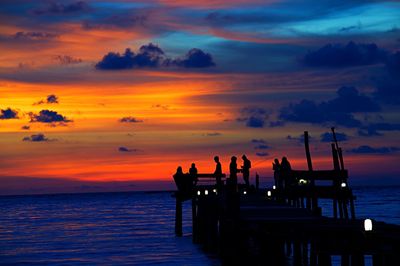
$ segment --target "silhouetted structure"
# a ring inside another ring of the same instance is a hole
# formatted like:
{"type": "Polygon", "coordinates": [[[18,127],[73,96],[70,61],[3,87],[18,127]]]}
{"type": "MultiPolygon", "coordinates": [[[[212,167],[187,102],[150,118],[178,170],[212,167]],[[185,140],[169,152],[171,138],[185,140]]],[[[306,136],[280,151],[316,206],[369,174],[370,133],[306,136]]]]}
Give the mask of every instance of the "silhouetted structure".
{"type": "MultiPolygon", "coordinates": [[[[306,131],[304,135],[308,170],[294,170],[287,159],[283,159],[279,173],[279,179],[284,174],[289,182],[287,186],[272,189],[251,191],[243,187],[236,191],[232,190],[222,182],[223,174],[219,158],[215,156],[216,170],[213,174],[197,174],[199,182],[195,187],[191,189],[193,241],[202,245],[208,251],[214,251],[219,254],[224,265],[322,265],[331,265],[331,255],[341,256],[341,265],[364,266],[364,255],[372,255],[374,266],[389,265],[400,265],[400,226],[391,225],[374,221],[365,226],[363,220],[355,219],[354,197],[347,181],[348,177],[347,170],[342,169],[343,165],[337,142],[332,144],[333,170],[313,170],[308,144],[308,135],[306,131]],[[318,206],[318,199],[333,199],[333,218],[321,217],[321,207],[318,206]],[[199,183],[210,178],[215,183],[204,185],[199,183]],[[320,186],[316,181],[331,182],[331,185],[320,186]],[[370,232],[372,224],[374,229],[370,232]]],[[[185,180],[182,170],[178,168],[174,178],[177,183],[178,190],[175,194],[177,203],[175,231],[177,235],[182,235],[182,210],[181,201],[187,199],[181,197],[188,188],[179,184],[179,180],[185,180]]],[[[231,158],[230,171],[231,177],[235,177],[235,158],[231,158]]]]}
{"type": "Polygon", "coordinates": [[[250,186],[249,178],[250,176],[251,161],[245,156],[247,155],[243,155],[242,157],[243,161],[242,171],[243,175],[243,178],[245,182],[246,187],[249,188],[250,186]]]}

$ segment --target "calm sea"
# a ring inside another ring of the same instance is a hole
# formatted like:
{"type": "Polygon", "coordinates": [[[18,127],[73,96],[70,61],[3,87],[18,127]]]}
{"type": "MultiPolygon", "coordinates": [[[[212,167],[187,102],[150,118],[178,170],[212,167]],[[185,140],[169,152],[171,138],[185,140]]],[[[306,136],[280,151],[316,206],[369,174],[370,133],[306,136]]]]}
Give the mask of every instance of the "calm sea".
{"type": "MultiPolygon", "coordinates": [[[[175,201],[168,192],[156,193],[132,192],[130,193],[107,193],[19,196],[10,196],[0,197],[0,265],[7,265],[27,264],[32,265],[125,265],[220,265],[218,260],[206,254],[197,246],[192,244],[190,235],[191,227],[190,207],[189,203],[184,205],[184,237],[178,238],[174,236],[174,215],[175,201]]],[[[391,223],[400,224],[400,187],[366,187],[353,189],[357,197],[356,208],[359,217],[367,217],[391,223]]]]}

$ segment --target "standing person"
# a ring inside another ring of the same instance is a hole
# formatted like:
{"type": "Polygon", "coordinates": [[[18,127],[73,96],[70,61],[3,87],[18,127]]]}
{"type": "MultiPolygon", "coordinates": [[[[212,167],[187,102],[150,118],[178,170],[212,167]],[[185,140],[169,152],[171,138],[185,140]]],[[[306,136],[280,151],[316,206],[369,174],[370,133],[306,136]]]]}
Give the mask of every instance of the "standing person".
{"type": "Polygon", "coordinates": [[[246,186],[246,188],[249,188],[250,186],[249,178],[250,174],[251,162],[245,155],[242,156],[243,162],[242,170],[243,174],[243,178],[245,182],[246,186]]]}
{"type": "Polygon", "coordinates": [[[217,182],[217,186],[220,187],[222,186],[222,167],[218,156],[216,156],[215,155],[214,160],[216,164],[216,168],[214,174],[215,177],[217,182]]]}
{"type": "Polygon", "coordinates": [[[285,184],[285,188],[286,188],[291,185],[292,185],[292,181],[293,181],[291,177],[290,176],[291,166],[287,158],[286,157],[282,157],[280,168],[281,174],[284,180],[285,184]]]}
{"type": "Polygon", "coordinates": [[[273,164],[272,162],[273,167],[272,168],[274,171],[274,176],[275,186],[280,189],[283,188],[283,181],[280,175],[280,172],[281,166],[278,159],[276,158],[275,157],[273,164]]]}
{"type": "Polygon", "coordinates": [[[198,176],[197,178],[198,171],[195,165],[195,163],[193,163],[192,162],[191,167],[189,170],[189,174],[191,179],[194,186],[196,186],[198,181],[198,176]]]}
{"type": "Polygon", "coordinates": [[[237,164],[237,157],[232,155],[230,165],[229,167],[230,171],[230,180],[232,187],[236,188],[237,184],[237,171],[238,173],[237,164]]]}

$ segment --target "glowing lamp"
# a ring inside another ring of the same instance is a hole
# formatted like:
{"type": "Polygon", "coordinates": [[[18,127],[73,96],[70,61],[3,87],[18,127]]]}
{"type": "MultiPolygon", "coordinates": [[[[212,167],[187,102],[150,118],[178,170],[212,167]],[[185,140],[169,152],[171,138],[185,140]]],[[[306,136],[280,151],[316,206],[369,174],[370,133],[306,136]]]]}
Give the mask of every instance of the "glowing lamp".
{"type": "Polygon", "coordinates": [[[197,195],[201,195],[201,191],[197,191],[197,195]]]}
{"type": "Polygon", "coordinates": [[[367,231],[372,231],[372,220],[370,219],[365,219],[364,222],[364,230],[367,231]]]}
{"type": "Polygon", "coordinates": [[[267,192],[267,196],[270,197],[271,197],[272,193],[269,189],[267,192]]]}
{"type": "Polygon", "coordinates": [[[247,193],[247,191],[244,191],[243,194],[246,195],[247,193]]]}
{"type": "Polygon", "coordinates": [[[205,190],[205,195],[208,195],[208,190],[205,190]]]}
{"type": "Polygon", "coordinates": [[[276,188],[276,186],[274,184],[272,188],[273,188],[274,191],[276,188]]]}
{"type": "Polygon", "coordinates": [[[342,182],[341,185],[342,188],[344,188],[348,185],[344,182],[342,182]]]}
{"type": "Polygon", "coordinates": [[[215,189],[212,190],[214,191],[212,192],[217,193],[217,190],[215,189]]]}
{"type": "Polygon", "coordinates": [[[300,179],[298,183],[300,184],[298,185],[303,185],[307,184],[307,180],[303,179],[300,179]]]}

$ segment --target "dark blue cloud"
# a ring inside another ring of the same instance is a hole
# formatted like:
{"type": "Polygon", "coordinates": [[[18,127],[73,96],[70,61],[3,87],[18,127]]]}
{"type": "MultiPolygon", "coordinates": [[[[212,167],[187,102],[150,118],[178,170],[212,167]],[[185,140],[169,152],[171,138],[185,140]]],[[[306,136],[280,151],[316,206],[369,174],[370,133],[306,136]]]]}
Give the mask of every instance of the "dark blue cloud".
{"type": "Polygon", "coordinates": [[[210,54],[204,52],[199,49],[191,49],[185,57],[181,59],[171,59],[166,57],[164,51],[156,45],[149,43],[150,44],[141,46],[137,54],[136,54],[127,48],[123,54],[111,52],[104,56],[103,59],[96,64],[96,68],[100,70],[117,70],[139,68],[173,67],[196,68],[201,68],[210,67],[215,65],[210,54]]]}
{"type": "Polygon", "coordinates": [[[15,33],[13,36],[13,38],[17,40],[28,41],[40,41],[53,39],[59,37],[59,35],[57,34],[45,32],[23,32],[22,31],[15,33]]]}
{"type": "Polygon", "coordinates": [[[18,113],[17,111],[10,108],[6,108],[8,109],[1,109],[0,112],[0,119],[18,119],[18,113]]]}
{"type": "Polygon", "coordinates": [[[270,148],[270,146],[263,144],[262,144],[255,146],[254,149],[259,150],[265,150],[270,148]]]}
{"type": "Polygon", "coordinates": [[[172,65],[181,66],[187,68],[205,68],[215,66],[215,64],[212,57],[209,53],[206,53],[199,49],[195,48],[192,48],[186,55],[183,59],[176,59],[171,62],[167,62],[167,65],[172,64],[172,65]]]}
{"type": "MultiPolygon", "coordinates": [[[[321,138],[320,141],[323,142],[333,142],[333,136],[331,132],[326,132],[320,135],[321,138]]],[[[348,136],[344,133],[336,132],[336,137],[337,141],[346,141],[348,140],[348,136]]]]}
{"type": "Polygon", "coordinates": [[[269,123],[269,127],[273,128],[274,127],[282,127],[286,124],[285,123],[284,121],[279,121],[279,120],[277,121],[272,121],[269,123]]]}
{"type": "Polygon", "coordinates": [[[123,146],[122,146],[118,148],[118,151],[123,152],[130,152],[133,151],[128,148],[123,146]]]}
{"type": "Polygon", "coordinates": [[[217,132],[211,132],[203,134],[203,136],[212,137],[219,136],[223,135],[221,133],[217,132]]]}
{"type": "Polygon", "coordinates": [[[388,53],[380,49],[377,45],[373,43],[369,44],[357,44],[353,42],[349,42],[347,45],[339,44],[328,44],[319,49],[315,51],[311,51],[305,55],[303,59],[303,63],[309,66],[318,67],[324,66],[325,67],[343,67],[363,65],[369,65],[384,62],[388,53]]]}
{"type": "Polygon", "coordinates": [[[56,55],[55,57],[54,55],[54,60],[59,62],[62,65],[70,65],[82,63],[84,61],[80,58],[76,58],[68,55],[56,55]]]}
{"type": "Polygon", "coordinates": [[[130,117],[124,117],[119,120],[122,123],[139,123],[144,121],[139,119],[138,119],[134,117],[128,116],[130,117]]]}
{"type": "Polygon", "coordinates": [[[269,111],[263,108],[257,107],[245,107],[240,110],[241,116],[235,120],[239,122],[245,122],[246,127],[259,128],[263,128],[265,124],[265,121],[268,119],[269,115],[269,111]]]}
{"type": "Polygon", "coordinates": [[[349,127],[356,127],[361,126],[361,122],[354,117],[352,113],[363,112],[376,112],[381,110],[380,105],[367,96],[359,94],[358,90],[353,87],[344,86],[337,91],[338,97],[328,101],[319,103],[309,100],[304,99],[298,103],[292,103],[288,106],[281,108],[279,118],[285,121],[310,123],[319,124],[324,124],[328,122],[349,127]]]}
{"type": "Polygon", "coordinates": [[[49,140],[44,134],[38,133],[40,134],[34,134],[29,137],[24,137],[23,140],[24,141],[38,142],[42,142],[49,141],[49,140]]]}
{"type": "Polygon", "coordinates": [[[265,157],[269,155],[269,153],[267,152],[258,152],[257,151],[256,156],[263,157],[265,157]]]}
{"type": "Polygon", "coordinates": [[[56,111],[46,110],[41,110],[39,113],[39,114],[30,113],[31,121],[32,122],[51,123],[62,123],[60,124],[71,122],[73,121],[66,118],[66,117],[62,115],[57,113],[56,111]]]}
{"type": "Polygon", "coordinates": [[[35,103],[34,104],[34,105],[47,104],[55,104],[59,103],[58,101],[58,97],[56,95],[52,94],[53,95],[48,95],[46,98],[46,100],[41,100],[35,103]]]}
{"type": "Polygon", "coordinates": [[[266,144],[266,141],[262,139],[253,139],[252,138],[251,143],[256,144],[266,144]]]}
{"type": "Polygon", "coordinates": [[[400,124],[384,123],[371,123],[371,124],[364,126],[361,127],[358,131],[358,135],[360,136],[364,136],[368,137],[373,136],[383,136],[383,132],[382,134],[381,131],[399,131],[400,129],[400,124]]]}
{"type": "Polygon", "coordinates": [[[367,145],[363,145],[356,148],[349,150],[349,152],[359,154],[388,154],[400,151],[400,148],[398,147],[372,147],[367,145]]]}
{"type": "Polygon", "coordinates": [[[376,89],[375,94],[376,98],[390,104],[400,104],[400,51],[397,52],[387,57],[386,66],[387,73],[381,77],[377,79],[376,89]]]}
{"type": "Polygon", "coordinates": [[[89,7],[87,3],[83,1],[76,1],[78,2],[74,2],[67,4],[60,3],[54,2],[50,2],[47,6],[42,8],[36,9],[33,12],[38,15],[51,14],[67,14],[80,12],[84,11],[89,10],[89,7]]]}

